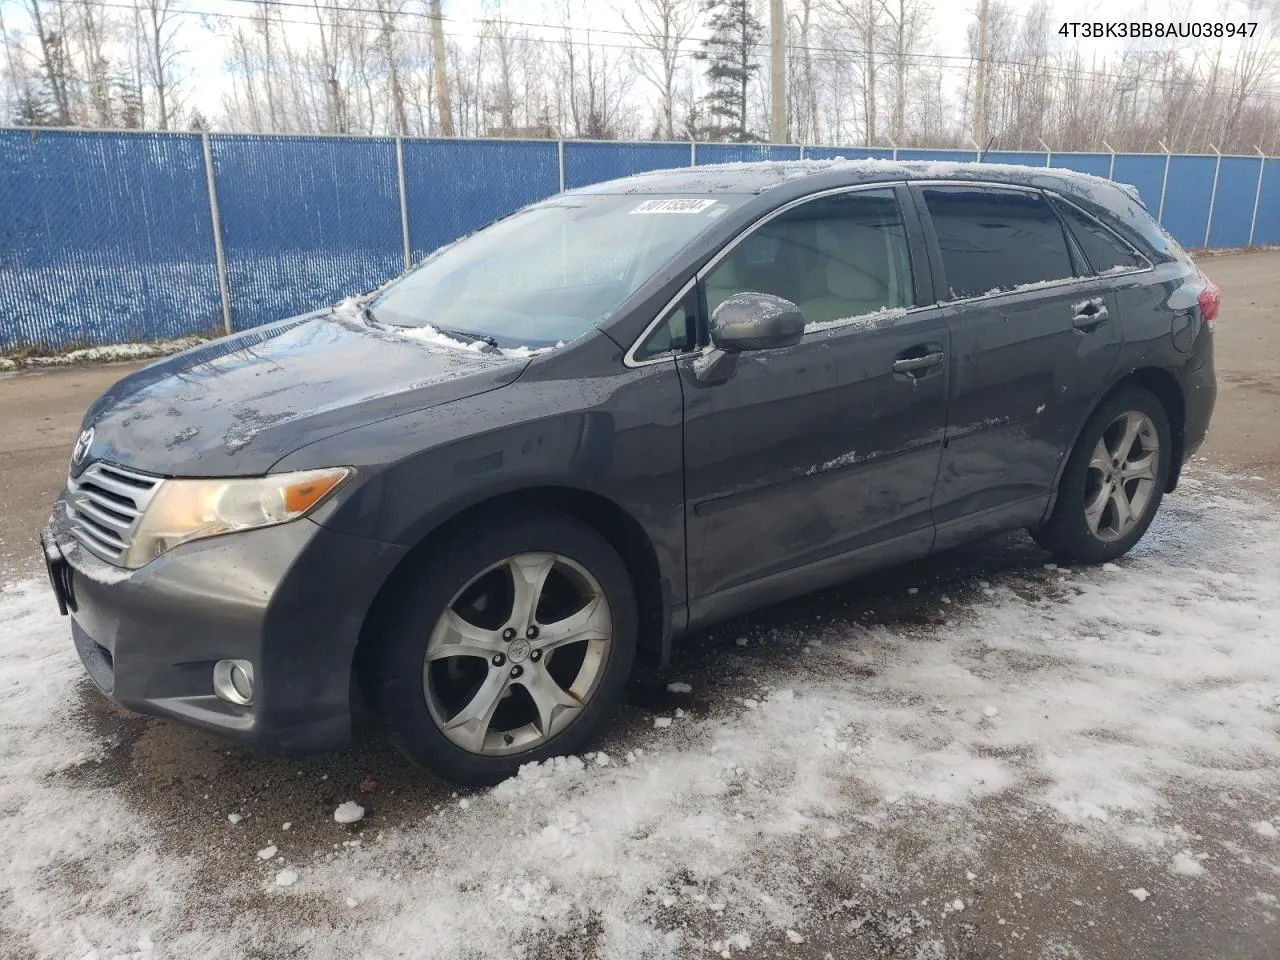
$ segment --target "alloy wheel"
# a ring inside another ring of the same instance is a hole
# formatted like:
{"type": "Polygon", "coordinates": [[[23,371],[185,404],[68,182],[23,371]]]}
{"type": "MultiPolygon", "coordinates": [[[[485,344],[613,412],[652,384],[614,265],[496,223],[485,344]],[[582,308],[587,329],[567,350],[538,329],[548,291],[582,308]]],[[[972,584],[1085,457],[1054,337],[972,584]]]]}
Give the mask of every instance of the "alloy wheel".
{"type": "Polygon", "coordinates": [[[1153,420],[1142,411],[1129,410],[1117,416],[1099,438],[1089,462],[1085,485],[1084,512],[1090,532],[1101,541],[1113,542],[1125,536],[1143,519],[1155,492],[1159,466],[1159,435],[1153,420]]]}
{"type": "Polygon", "coordinates": [[[602,587],[592,574],[575,561],[556,553],[524,553],[509,557],[479,573],[459,591],[435,625],[429,639],[423,667],[423,690],[432,719],[451,742],[471,753],[496,756],[528,750],[563,731],[581,714],[602,676],[612,637],[612,614],[602,587]]]}

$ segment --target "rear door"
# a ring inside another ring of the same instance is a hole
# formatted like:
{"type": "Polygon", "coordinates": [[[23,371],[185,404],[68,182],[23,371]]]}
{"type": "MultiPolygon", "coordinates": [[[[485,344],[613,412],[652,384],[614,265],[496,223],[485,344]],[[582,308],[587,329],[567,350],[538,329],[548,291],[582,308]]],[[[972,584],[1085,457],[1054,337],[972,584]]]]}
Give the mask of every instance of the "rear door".
{"type": "Polygon", "coordinates": [[[1114,299],[1078,255],[1048,197],[1039,190],[1000,186],[938,184],[913,187],[924,213],[939,282],[939,299],[948,305],[952,348],[947,429],[933,508],[940,549],[982,530],[1036,523],[1043,514],[1062,459],[1069,451],[1080,422],[1106,380],[1120,350],[1121,333],[1114,299]]]}

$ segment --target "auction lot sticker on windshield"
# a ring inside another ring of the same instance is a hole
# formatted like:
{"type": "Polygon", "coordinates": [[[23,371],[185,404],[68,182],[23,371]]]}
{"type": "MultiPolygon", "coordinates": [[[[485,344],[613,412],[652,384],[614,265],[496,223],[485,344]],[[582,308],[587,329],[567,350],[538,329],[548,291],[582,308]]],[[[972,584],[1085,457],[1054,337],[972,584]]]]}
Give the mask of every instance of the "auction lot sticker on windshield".
{"type": "Polygon", "coordinates": [[[673,213],[695,214],[701,212],[716,203],[716,199],[696,198],[676,198],[672,199],[653,199],[644,201],[629,212],[633,214],[650,214],[673,213]]]}

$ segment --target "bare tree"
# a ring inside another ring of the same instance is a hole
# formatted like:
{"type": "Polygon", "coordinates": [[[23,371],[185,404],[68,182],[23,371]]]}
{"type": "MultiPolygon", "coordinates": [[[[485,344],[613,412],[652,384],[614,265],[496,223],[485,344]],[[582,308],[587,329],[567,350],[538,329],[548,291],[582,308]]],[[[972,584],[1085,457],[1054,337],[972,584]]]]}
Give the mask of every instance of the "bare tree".
{"type": "Polygon", "coordinates": [[[173,0],[140,0],[146,41],[146,71],[156,100],[156,122],[159,129],[167,131],[180,109],[178,62],[182,52],[178,45],[177,31],[179,11],[173,0]]]}
{"type": "Polygon", "coordinates": [[[876,143],[878,136],[878,65],[879,49],[886,20],[885,7],[881,0],[823,0],[827,8],[833,16],[841,19],[855,37],[859,47],[855,53],[860,65],[860,91],[863,110],[865,142],[869,145],[876,143]]]}
{"type": "Polygon", "coordinates": [[[926,31],[931,10],[925,0],[878,0],[885,22],[886,51],[887,57],[893,68],[893,109],[891,123],[892,134],[896,142],[903,142],[906,136],[906,114],[908,98],[908,75],[912,58],[917,52],[926,31]]]}
{"type": "Polygon", "coordinates": [[[658,90],[662,135],[670,141],[676,138],[675,110],[677,99],[677,74],[680,66],[681,50],[697,22],[696,11],[692,0],[633,0],[633,2],[615,7],[622,21],[645,49],[632,57],[636,70],[658,90]]]}

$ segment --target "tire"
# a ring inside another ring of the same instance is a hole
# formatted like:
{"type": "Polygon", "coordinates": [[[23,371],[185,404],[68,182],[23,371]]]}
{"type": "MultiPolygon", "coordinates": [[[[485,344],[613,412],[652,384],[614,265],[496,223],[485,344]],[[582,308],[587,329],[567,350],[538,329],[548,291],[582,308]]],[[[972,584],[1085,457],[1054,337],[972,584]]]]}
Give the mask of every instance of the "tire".
{"type": "Polygon", "coordinates": [[[622,558],[595,529],[572,517],[551,511],[503,512],[458,529],[430,549],[403,581],[403,594],[388,612],[363,672],[367,698],[385,721],[396,746],[416,764],[443,779],[465,785],[491,785],[515,774],[522,764],[578,751],[598,730],[620,697],[635,660],[638,632],[637,603],[633,584],[622,558]],[[528,622],[534,631],[514,632],[528,622]]]}
{"type": "Polygon", "coordinates": [[[1060,558],[1075,563],[1103,563],[1126,554],[1145,534],[1159,507],[1171,468],[1172,435],[1166,411],[1156,395],[1139,387],[1126,387],[1104,400],[1087,421],[1063,471],[1053,512],[1047,522],[1031,532],[1037,542],[1060,558]],[[1137,427],[1128,449],[1122,449],[1130,424],[1137,427]],[[1127,519],[1117,495],[1130,505],[1127,519]],[[1102,452],[1110,455],[1103,463],[1102,452]]]}

